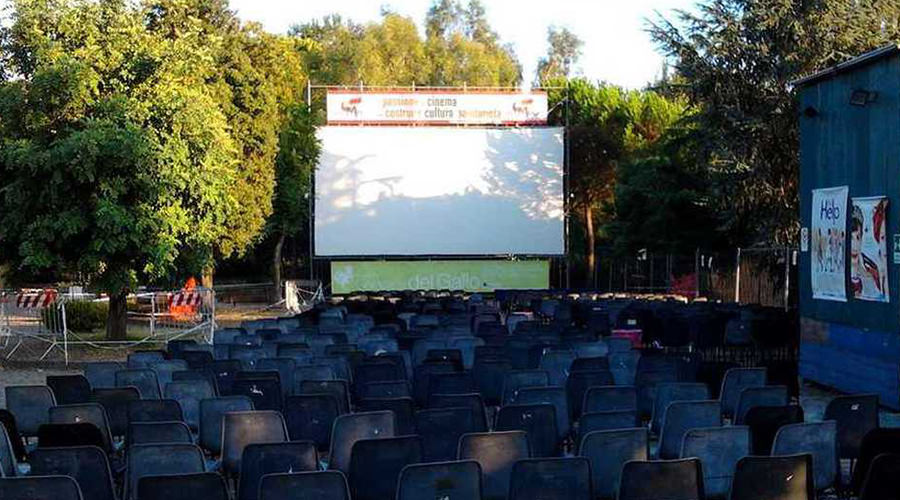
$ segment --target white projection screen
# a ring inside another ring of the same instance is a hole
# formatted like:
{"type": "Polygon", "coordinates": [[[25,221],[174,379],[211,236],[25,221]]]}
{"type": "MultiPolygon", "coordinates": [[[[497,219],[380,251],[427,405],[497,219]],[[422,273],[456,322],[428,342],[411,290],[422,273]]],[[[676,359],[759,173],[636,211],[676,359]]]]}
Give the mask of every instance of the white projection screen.
{"type": "Polygon", "coordinates": [[[322,150],[315,178],[315,252],[317,256],[543,255],[564,254],[564,149],[562,128],[338,127],[321,127],[317,133],[322,142],[322,150]]]}

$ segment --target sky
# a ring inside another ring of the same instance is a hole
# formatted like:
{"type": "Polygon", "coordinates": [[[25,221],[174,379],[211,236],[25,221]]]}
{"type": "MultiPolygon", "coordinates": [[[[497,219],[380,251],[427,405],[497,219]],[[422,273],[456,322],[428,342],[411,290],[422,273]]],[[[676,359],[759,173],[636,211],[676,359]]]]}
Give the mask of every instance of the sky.
{"type": "MultiPolygon", "coordinates": [[[[512,43],[522,65],[525,81],[532,81],[537,61],[547,52],[546,35],[549,26],[567,27],[584,41],[579,67],[582,76],[631,88],[639,88],[659,77],[664,61],[645,31],[647,19],[655,19],[658,13],[672,19],[674,9],[691,9],[696,0],[542,0],[482,0],[490,23],[504,43],[512,43]]],[[[424,35],[424,18],[433,0],[231,0],[230,5],[243,20],[260,22],[270,32],[285,33],[290,26],[335,13],[358,22],[378,21],[382,5],[414,19],[424,35]]]]}

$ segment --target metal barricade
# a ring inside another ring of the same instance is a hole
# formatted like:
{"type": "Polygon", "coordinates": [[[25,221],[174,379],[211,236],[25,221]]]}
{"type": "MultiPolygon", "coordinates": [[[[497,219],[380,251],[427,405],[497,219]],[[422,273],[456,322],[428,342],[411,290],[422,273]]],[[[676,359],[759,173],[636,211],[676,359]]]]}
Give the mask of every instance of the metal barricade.
{"type": "Polygon", "coordinates": [[[182,337],[198,338],[208,343],[212,343],[212,338],[215,327],[215,314],[216,300],[214,291],[206,288],[196,288],[196,289],[167,292],[147,292],[134,295],[135,305],[129,308],[128,317],[128,325],[131,332],[136,330],[145,334],[140,342],[153,342],[162,343],[182,337]]]}
{"type": "Polygon", "coordinates": [[[9,359],[20,349],[27,340],[34,340],[46,347],[39,359],[43,360],[55,349],[60,350],[68,363],[68,330],[66,325],[65,300],[55,289],[23,289],[0,291],[0,336],[3,348],[8,350],[5,357],[9,359]]]}

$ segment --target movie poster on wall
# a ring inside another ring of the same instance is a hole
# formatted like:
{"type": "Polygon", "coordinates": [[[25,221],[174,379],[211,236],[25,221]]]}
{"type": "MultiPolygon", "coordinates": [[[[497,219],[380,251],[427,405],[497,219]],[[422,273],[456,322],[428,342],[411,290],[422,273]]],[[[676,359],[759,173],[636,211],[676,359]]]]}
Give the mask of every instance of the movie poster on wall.
{"type": "Polygon", "coordinates": [[[846,232],[848,192],[848,186],[835,187],[813,190],[811,231],[812,235],[811,276],[813,299],[819,299],[846,302],[846,232]]]}
{"type": "Polygon", "coordinates": [[[880,197],[852,198],[850,233],[851,290],[855,299],[889,303],[887,250],[886,239],[886,220],[888,201],[887,197],[880,197]]]}

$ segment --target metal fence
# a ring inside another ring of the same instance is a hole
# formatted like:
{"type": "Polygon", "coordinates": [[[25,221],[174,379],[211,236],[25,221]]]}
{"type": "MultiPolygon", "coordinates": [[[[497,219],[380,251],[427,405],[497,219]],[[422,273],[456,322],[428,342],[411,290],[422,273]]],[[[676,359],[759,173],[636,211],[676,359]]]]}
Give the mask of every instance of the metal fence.
{"type": "Polygon", "coordinates": [[[55,289],[0,290],[0,341],[7,352],[6,359],[12,357],[30,339],[39,345],[43,352],[40,356],[41,360],[45,359],[53,350],[60,350],[68,363],[68,355],[66,347],[68,329],[66,325],[65,298],[60,296],[55,289]]]}

